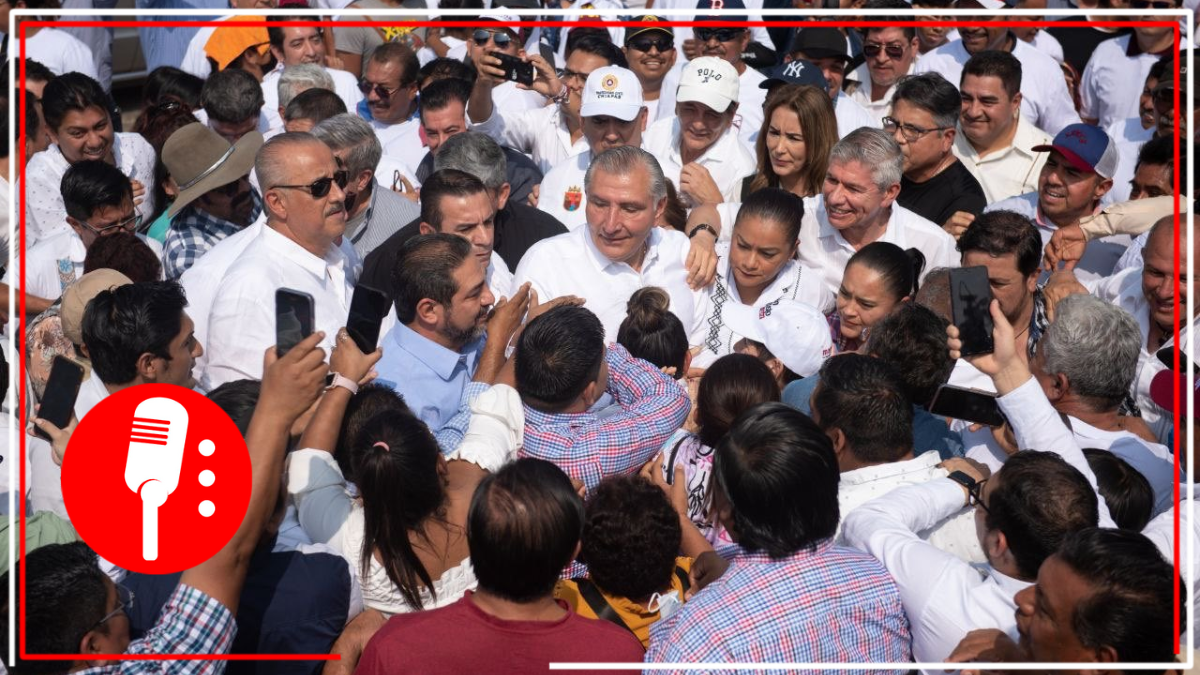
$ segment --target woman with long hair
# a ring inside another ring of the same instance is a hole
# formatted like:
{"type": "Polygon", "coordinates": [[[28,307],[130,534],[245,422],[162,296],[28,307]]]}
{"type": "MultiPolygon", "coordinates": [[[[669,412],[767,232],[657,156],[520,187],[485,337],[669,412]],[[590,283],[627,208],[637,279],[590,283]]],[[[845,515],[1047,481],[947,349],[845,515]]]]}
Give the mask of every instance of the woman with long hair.
{"type": "Polygon", "coordinates": [[[743,196],[768,187],[777,187],[802,197],[812,197],[819,194],[827,168],[831,149],[838,139],[836,119],[830,96],[814,87],[803,85],[786,85],[777,89],[768,97],[764,111],[764,121],[756,141],[758,172],[748,179],[743,191],[743,196]]]}
{"type": "Polygon", "coordinates": [[[848,262],[836,299],[837,311],[829,317],[832,338],[838,353],[856,351],[866,340],[870,327],[889,315],[894,309],[915,296],[919,286],[919,278],[925,264],[924,255],[914,247],[906,250],[889,242],[876,241],[865,246],[854,254],[848,262]]]}

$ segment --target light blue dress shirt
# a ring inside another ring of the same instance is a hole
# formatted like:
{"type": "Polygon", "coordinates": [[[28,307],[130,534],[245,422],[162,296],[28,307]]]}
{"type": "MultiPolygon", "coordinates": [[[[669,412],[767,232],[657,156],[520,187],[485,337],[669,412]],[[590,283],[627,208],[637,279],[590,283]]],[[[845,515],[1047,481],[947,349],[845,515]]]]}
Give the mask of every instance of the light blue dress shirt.
{"type": "MultiPolygon", "coordinates": [[[[164,65],[178,68],[181,64],[193,35],[198,31],[199,27],[162,27],[146,26],[138,29],[141,47],[148,72],[164,65]]],[[[135,4],[138,9],[229,9],[229,0],[136,0],[135,4]]],[[[195,16],[146,16],[142,19],[152,21],[199,21],[215,19],[214,15],[195,16]]]]}
{"type": "Polygon", "coordinates": [[[475,373],[486,338],[484,335],[467,344],[461,353],[453,351],[417,333],[403,324],[397,323],[388,333],[382,342],[384,354],[376,366],[378,377],[375,383],[392,388],[402,395],[410,409],[436,434],[459,412],[464,392],[475,373]]]}

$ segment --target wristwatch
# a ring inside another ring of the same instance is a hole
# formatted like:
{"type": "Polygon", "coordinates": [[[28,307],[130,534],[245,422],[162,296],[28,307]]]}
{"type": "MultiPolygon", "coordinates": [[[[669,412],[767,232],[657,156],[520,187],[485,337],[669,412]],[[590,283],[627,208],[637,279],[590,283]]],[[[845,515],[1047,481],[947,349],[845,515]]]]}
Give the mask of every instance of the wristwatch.
{"type": "Polygon", "coordinates": [[[715,239],[720,238],[717,232],[713,227],[706,223],[702,223],[697,225],[688,232],[688,238],[691,239],[700,231],[707,231],[713,235],[715,239]]]}
{"type": "Polygon", "coordinates": [[[341,387],[348,390],[353,395],[357,394],[358,390],[358,384],[354,381],[336,372],[331,372],[327,380],[325,390],[328,391],[336,387],[341,387]]]}
{"type": "Polygon", "coordinates": [[[975,490],[978,483],[972,476],[962,471],[952,471],[947,477],[951,480],[962,485],[967,492],[966,502],[970,504],[970,496],[973,490],[975,490]]]}

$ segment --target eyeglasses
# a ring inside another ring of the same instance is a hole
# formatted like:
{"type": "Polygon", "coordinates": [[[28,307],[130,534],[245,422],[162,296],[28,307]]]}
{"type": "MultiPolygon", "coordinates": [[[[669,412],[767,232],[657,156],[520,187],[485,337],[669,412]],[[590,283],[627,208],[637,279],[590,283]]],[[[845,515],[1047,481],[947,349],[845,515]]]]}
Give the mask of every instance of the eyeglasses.
{"type": "Polygon", "coordinates": [[[308,191],[312,197],[319,199],[328,195],[334,182],[338,184],[339,189],[344,189],[348,182],[348,173],[344,170],[340,171],[336,171],[332,177],[325,177],[318,179],[307,185],[275,185],[272,189],[278,188],[297,189],[308,191]]]}
{"type": "Polygon", "coordinates": [[[98,236],[115,231],[135,231],[139,229],[143,218],[140,213],[114,223],[97,227],[86,221],[77,221],[98,236]]]}
{"type": "Polygon", "coordinates": [[[744,29],[734,28],[712,28],[696,27],[693,31],[697,39],[703,42],[707,42],[715,37],[720,42],[729,42],[735,40],[745,32],[744,29]]]}
{"type": "Polygon", "coordinates": [[[988,481],[985,479],[976,483],[968,489],[968,501],[971,506],[979,506],[986,513],[990,513],[990,510],[982,498],[982,486],[988,481]]]}
{"type": "Polygon", "coordinates": [[[1177,6],[1175,3],[1167,0],[1131,0],[1130,6],[1134,9],[1173,9],[1177,6]]]}
{"type": "Polygon", "coordinates": [[[657,49],[661,53],[675,49],[673,37],[664,36],[656,38],[647,36],[639,36],[627,42],[627,46],[635,50],[648,53],[653,49],[657,49]]]}
{"type": "Polygon", "coordinates": [[[895,43],[884,44],[872,43],[867,43],[863,45],[863,54],[868,58],[876,58],[881,52],[885,52],[889,59],[898,60],[904,56],[904,45],[895,43]]]}
{"type": "Polygon", "coordinates": [[[364,96],[368,96],[373,90],[380,99],[388,99],[405,86],[402,82],[400,87],[390,90],[382,85],[369,82],[365,80],[361,80],[358,85],[359,90],[364,96]]]}
{"type": "Polygon", "coordinates": [[[569,81],[573,79],[577,79],[582,82],[586,82],[591,73],[585,73],[573,71],[563,68],[559,73],[559,78],[565,81],[569,81]]]}
{"type": "Polygon", "coordinates": [[[127,617],[130,616],[134,603],[135,594],[132,591],[120,584],[115,584],[118,598],[118,607],[98,621],[88,631],[96,629],[115,616],[119,613],[125,613],[127,617]]]}
{"type": "Polygon", "coordinates": [[[893,117],[884,117],[882,120],[883,130],[890,134],[894,134],[897,129],[900,129],[905,139],[910,142],[914,142],[929,132],[945,130],[950,127],[937,127],[926,129],[907,124],[902,124],[893,117]]]}
{"type": "Polygon", "coordinates": [[[481,46],[486,44],[490,38],[497,47],[502,48],[508,45],[513,39],[511,35],[506,32],[484,29],[476,29],[472,36],[473,40],[476,44],[481,46]]]}

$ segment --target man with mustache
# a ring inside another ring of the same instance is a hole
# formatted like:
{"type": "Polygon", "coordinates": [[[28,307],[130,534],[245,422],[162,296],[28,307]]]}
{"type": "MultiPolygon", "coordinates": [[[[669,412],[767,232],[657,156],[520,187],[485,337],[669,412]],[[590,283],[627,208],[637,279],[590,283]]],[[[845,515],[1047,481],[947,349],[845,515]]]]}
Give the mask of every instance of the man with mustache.
{"type": "Polygon", "coordinates": [[[180,189],[179,195],[170,207],[171,226],[164,243],[164,274],[169,279],[177,279],[198,259],[222,239],[246,227],[257,219],[262,210],[261,198],[250,184],[249,175],[256,153],[263,143],[262,136],[256,130],[246,134],[233,146],[214,131],[199,123],[194,123],[176,131],[163,147],[163,162],[180,189]]]}
{"type": "Polygon", "coordinates": [[[319,346],[329,352],[348,314],[354,279],[354,268],[338,244],[346,230],[347,216],[344,204],[347,173],[339,168],[331,148],[309,133],[283,133],[264,144],[256,156],[255,171],[262,187],[266,224],[229,267],[217,286],[207,323],[208,359],[203,375],[204,389],[210,389],[233,380],[262,378],[262,350],[276,342],[275,290],[286,287],[313,296],[314,330],[325,333],[319,346]]]}
{"type": "MultiPolygon", "coordinates": [[[[414,51],[403,43],[393,42],[382,45],[375,50],[365,64],[361,88],[365,97],[357,106],[357,113],[371,124],[380,140],[383,154],[406,165],[410,174],[415,174],[422,153],[423,142],[420,136],[420,121],[418,113],[417,78],[419,63],[414,51]]],[[[353,105],[348,110],[356,110],[353,105]]]]}
{"type": "MultiPolygon", "coordinates": [[[[950,82],[960,81],[966,63],[974,56],[985,51],[1002,51],[1015,57],[1029,76],[1022,79],[1020,86],[1022,114],[1030,123],[1052,135],[1066,126],[1080,121],[1058,64],[1054,59],[1013,35],[1009,29],[989,22],[992,17],[972,17],[979,25],[960,29],[960,39],[946,44],[921,57],[913,72],[938,72],[950,82]]],[[[998,9],[1004,6],[1000,0],[961,0],[955,7],[998,9]]]]}
{"type": "Polygon", "coordinates": [[[864,38],[863,51],[865,63],[853,72],[851,77],[861,83],[850,94],[850,98],[864,107],[881,125],[884,118],[888,115],[897,82],[910,73],[918,55],[919,43],[916,28],[888,26],[884,28],[867,28],[864,38]]]}

